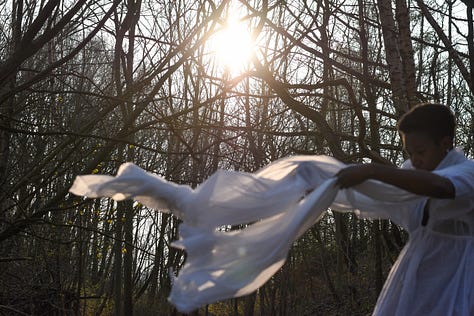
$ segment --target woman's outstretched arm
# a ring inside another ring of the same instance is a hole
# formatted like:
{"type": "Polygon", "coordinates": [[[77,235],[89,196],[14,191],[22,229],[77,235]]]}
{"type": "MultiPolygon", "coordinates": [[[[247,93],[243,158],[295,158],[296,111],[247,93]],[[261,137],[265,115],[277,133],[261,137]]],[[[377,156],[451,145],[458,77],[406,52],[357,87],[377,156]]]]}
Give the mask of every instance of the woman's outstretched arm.
{"type": "Polygon", "coordinates": [[[362,164],[347,167],[343,169],[336,175],[338,179],[337,182],[342,188],[347,188],[359,184],[366,180],[372,179],[396,186],[412,193],[419,195],[442,199],[453,199],[455,196],[455,188],[453,184],[449,179],[425,170],[415,170],[401,169],[389,166],[378,164],[362,164]]]}

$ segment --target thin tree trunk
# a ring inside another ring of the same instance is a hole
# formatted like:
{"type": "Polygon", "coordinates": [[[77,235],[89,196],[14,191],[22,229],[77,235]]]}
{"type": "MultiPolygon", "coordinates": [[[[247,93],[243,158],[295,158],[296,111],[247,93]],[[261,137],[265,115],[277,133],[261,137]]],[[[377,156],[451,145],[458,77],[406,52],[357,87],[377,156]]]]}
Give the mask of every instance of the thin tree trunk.
{"type": "Polygon", "coordinates": [[[467,37],[469,57],[470,73],[470,84],[471,90],[474,94],[474,25],[473,14],[474,4],[472,0],[463,0],[463,1],[466,5],[466,10],[468,29],[468,33],[467,37]]]}
{"type": "Polygon", "coordinates": [[[406,89],[403,77],[404,73],[399,50],[397,37],[398,35],[396,28],[392,10],[392,4],[391,0],[377,0],[384,43],[386,60],[389,68],[389,74],[394,105],[400,115],[401,114],[409,109],[408,102],[406,95],[406,89]]]}
{"type": "Polygon", "coordinates": [[[403,78],[406,91],[406,96],[409,108],[411,108],[418,103],[418,100],[416,92],[416,74],[415,69],[414,54],[411,39],[410,18],[406,0],[396,0],[396,18],[399,32],[398,34],[400,54],[403,72],[403,78]]]}
{"type": "Polygon", "coordinates": [[[376,294],[380,293],[384,282],[382,264],[382,251],[379,224],[380,226],[380,220],[374,220],[371,224],[373,240],[374,253],[375,257],[375,268],[374,272],[375,276],[375,286],[376,294]]]}
{"type": "Polygon", "coordinates": [[[254,161],[254,167],[257,169],[262,167],[262,160],[263,162],[262,154],[257,148],[256,141],[252,131],[251,113],[250,98],[249,96],[250,92],[250,81],[248,77],[245,80],[246,91],[245,102],[245,121],[247,132],[247,139],[249,143],[249,150],[253,157],[254,161]]]}
{"type": "MultiPolygon", "coordinates": [[[[11,96],[3,105],[0,101],[0,123],[3,128],[0,131],[0,186],[2,187],[2,191],[6,191],[8,163],[9,163],[11,131],[10,131],[15,101],[15,97],[11,96]]],[[[12,43],[10,49],[11,53],[15,52],[19,47],[21,40],[21,35],[23,15],[23,0],[16,0],[12,2],[12,43]]],[[[9,76],[6,81],[9,84],[0,85],[0,95],[4,95],[9,90],[13,90],[16,84],[16,81],[18,68],[16,68],[9,76]]]]}
{"type": "Polygon", "coordinates": [[[124,251],[125,249],[123,266],[124,280],[124,297],[123,306],[124,315],[129,316],[133,316],[133,222],[134,216],[133,201],[126,201],[124,206],[124,219],[125,221],[124,226],[125,244],[124,251]]]}
{"type": "Polygon", "coordinates": [[[123,224],[121,220],[124,214],[123,211],[123,207],[121,203],[118,203],[116,211],[115,225],[114,234],[115,238],[113,250],[114,254],[113,279],[113,286],[114,308],[114,316],[124,316],[123,311],[123,307],[122,303],[123,299],[122,287],[123,283],[122,272],[122,235],[123,237],[122,230],[123,224]]]}

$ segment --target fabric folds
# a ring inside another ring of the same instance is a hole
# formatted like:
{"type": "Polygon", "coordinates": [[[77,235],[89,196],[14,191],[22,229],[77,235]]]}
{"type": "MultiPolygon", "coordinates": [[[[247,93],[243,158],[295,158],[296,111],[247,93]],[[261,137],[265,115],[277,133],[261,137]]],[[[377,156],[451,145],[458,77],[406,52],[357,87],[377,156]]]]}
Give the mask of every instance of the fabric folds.
{"type": "Polygon", "coordinates": [[[179,228],[180,239],[171,245],[187,252],[185,265],[174,279],[169,300],[182,312],[189,312],[203,305],[224,299],[249,294],[265,283],[284,263],[292,243],[319,219],[324,212],[329,209],[342,212],[360,209],[356,211],[359,216],[374,218],[389,218],[409,231],[416,230],[415,220],[407,214],[426,199],[395,187],[375,181],[367,181],[351,189],[339,190],[334,176],[345,165],[333,158],[326,156],[295,156],[278,160],[254,173],[219,170],[195,189],[169,182],[130,163],[121,166],[116,176],[90,175],[78,176],[70,190],[74,194],[91,198],[110,197],[116,200],[134,199],[151,208],[171,212],[183,220],[179,228]]]}

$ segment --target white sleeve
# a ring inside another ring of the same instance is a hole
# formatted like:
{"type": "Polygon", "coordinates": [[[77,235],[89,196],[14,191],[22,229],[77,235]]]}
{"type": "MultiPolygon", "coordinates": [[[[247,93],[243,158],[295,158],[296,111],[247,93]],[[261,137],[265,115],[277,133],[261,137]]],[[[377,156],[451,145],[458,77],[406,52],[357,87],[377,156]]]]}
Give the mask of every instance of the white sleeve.
{"type": "Polygon", "coordinates": [[[356,215],[361,218],[372,219],[388,219],[410,232],[416,229],[417,225],[421,220],[420,215],[417,211],[426,198],[422,197],[388,184],[374,180],[370,180],[351,188],[343,191],[347,200],[355,211],[356,215]]]}
{"type": "Polygon", "coordinates": [[[454,165],[450,167],[439,170],[435,170],[434,173],[443,176],[447,178],[453,183],[455,190],[455,197],[463,199],[466,198],[474,197],[474,161],[470,160],[466,160],[465,162],[458,164],[454,165]]]}

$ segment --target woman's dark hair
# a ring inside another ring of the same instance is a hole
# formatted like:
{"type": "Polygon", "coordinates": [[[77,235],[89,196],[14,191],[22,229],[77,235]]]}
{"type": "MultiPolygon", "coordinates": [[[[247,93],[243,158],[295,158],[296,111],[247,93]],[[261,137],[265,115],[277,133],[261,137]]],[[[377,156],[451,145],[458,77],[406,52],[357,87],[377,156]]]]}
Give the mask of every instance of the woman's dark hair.
{"type": "Polygon", "coordinates": [[[405,134],[413,132],[418,132],[425,133],[437,143],[439,143],[443,137],[448,136],[452,140],[454,139],[455,129],[455,119],[453,114],[449,108],[441,104],[429,103],[423,103],[416,106],[402,116],[398,122],[398,129],[401,133],[405,134]]]}

